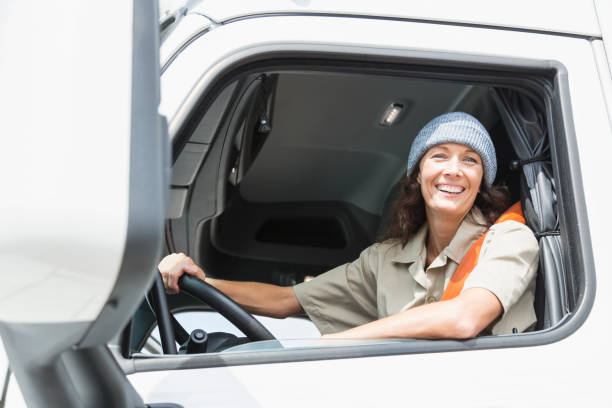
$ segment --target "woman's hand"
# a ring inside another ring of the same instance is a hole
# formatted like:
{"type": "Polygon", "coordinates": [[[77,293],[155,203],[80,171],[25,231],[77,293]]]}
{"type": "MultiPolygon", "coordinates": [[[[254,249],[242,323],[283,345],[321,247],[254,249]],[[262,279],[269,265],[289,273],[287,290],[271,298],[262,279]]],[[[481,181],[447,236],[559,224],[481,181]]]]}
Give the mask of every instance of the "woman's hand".
{"type": "Polygon", "coordinates": [[[165,289],[167,294],[175,294],[179,292],[178,281],[181,276],[186,273],[202,280],[205,280],[205,274],[203,270],[196,265],[194,261],[183,253],[174,253],[168,255],[162,259],[158,265],[158,269],[162,276],[165,289]]]}

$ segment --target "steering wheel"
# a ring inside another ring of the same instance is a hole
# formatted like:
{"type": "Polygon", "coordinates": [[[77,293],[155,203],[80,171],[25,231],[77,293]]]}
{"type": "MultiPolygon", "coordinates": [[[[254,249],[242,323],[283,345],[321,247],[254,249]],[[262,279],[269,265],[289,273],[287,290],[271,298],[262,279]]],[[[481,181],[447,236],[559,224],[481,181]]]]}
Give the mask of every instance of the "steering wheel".
{"type": "MultiPolygon", "coordinates": [[[[250,341],[277,340],[274,336],[256,319],[230,298],[206,282],[188,275],[183,275],[179,280],[179,286],[180,290],[200,300],[209,305],[243,332],[250,341]]],[[[157,317],[162,347],[165,354],[177,354],[175,342],[175,333],[184,333],[178,337],[184,337],[186,332],[170,313],[161,277],[158,273],[153,290],[154,294],[152,304],[157,317]]]]}

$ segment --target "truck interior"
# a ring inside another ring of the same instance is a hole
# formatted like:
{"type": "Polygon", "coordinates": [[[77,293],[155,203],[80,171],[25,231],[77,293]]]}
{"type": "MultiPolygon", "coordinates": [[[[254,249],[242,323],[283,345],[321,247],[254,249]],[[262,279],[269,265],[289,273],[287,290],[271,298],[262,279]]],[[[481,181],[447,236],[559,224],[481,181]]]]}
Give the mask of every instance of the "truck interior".
{"type": "MultiPolygon", "coordinates": [[[[557,90],[553,72],[514,72],[393,64],[326,62],[311,60],[266,61],[265,67],[256,64],[227,75],[203,97],[174,138],[172,181],[166,233],[166,252],[183,252],[192,257],[211,277],[230,280],[257,281],[289,286],[318,275],[338,265],[354,260],[364,248],[378,240],[385,228],[400,178],[404,175],[410,144],[423,125],[439,114],[452,111],[469,112],[486,126],[496,147],[498,171],[495,183],[507,185],[514,201],[522,201],[527,222],[538,238],[541,250],[536,292],[537,333],[550,330],[572,311],[585,285],[573,256],[565,250],[567,217],[563,214],[560,194],[572,195],[555,181],[562,170],[563,138],[553,136],[563,131],[554,124],[557,90]]],[[[140,353],[157,321],[145,301],[131,322],[129,354],[140,353]]],[[[171,312],[190,310],[211,310],[209,305],[183,293],[166,298],[171,312]]]]}

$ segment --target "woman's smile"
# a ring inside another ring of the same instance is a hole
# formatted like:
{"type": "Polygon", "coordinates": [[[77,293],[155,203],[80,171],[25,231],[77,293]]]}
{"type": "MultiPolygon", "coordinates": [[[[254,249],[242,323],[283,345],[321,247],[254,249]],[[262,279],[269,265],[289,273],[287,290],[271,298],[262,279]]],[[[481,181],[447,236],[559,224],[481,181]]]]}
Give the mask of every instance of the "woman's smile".
{"type": "Polygon", "coordinates": [[[466,189],[462,186],[453,184],[438,184],[436,186],[438,190],[444,193],[451,194],[449,195],[454,196],[458,195],[464,191],[466,189]]]}

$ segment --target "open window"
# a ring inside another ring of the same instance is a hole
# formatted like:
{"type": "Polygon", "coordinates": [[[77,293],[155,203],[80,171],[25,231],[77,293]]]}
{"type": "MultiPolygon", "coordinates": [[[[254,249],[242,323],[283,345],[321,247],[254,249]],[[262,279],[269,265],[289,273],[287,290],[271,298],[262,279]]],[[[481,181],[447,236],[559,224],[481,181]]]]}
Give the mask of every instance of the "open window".
{"type": "MultiPolygon", "coordinates": [[[[563,337],[568,333],[557,328],[568,320],[587,291],[582,254],[566,243],[581,235],[580,227],[568,221],[576,217],[578,195],[566,175],[573,148],[570,118],[563,117],[562,67],[522,68],[485,65],[467,68],[449,63],[388,60],[363,62],[356,59],[324,59],[296,55],[290,58],[265,58],[228,72],[203,96],[175,137],[173,186],[166,235],[168,252],[185,251],[213,277],[231,280],[257,281],[289,286],[318,275],[335,266],[354,260],[362,250],[379,238],[388,220],[389,208],[395,196],[395,186],[404,173],[410,146],[419,129],[433,117],[448,111],[464,111],[478,118],[490,132],[497,151],[498,171],[496,182],[507,185],[514,200],[522,200],[528,224],[539,239],[541,251],[535,305],[538,321],[535,331],[524,334],[479,337],[470,341],[476,349],[541,344],[563,337]]],[[[307,359],[350,356],[360,353],[374,355],[463,349],[462,342],[402,340],[381,345],[361,343],[344,348],[316,349],[307,359]]],[[[290,354],[291,347],[266,357],[249,354],[258,347],[252,344],[229,357],[237,362],[291,361],[304,358],[302,354],[290,354]]],[[[169,298],[172,310],[208,310],[207,306],[180,295],[169,298]]],[[[150,317],[132,333],[132,350],[142,347],[154,320],[150,317]]]]}

